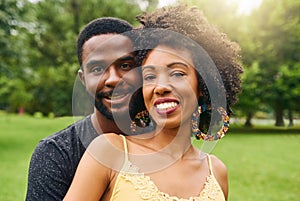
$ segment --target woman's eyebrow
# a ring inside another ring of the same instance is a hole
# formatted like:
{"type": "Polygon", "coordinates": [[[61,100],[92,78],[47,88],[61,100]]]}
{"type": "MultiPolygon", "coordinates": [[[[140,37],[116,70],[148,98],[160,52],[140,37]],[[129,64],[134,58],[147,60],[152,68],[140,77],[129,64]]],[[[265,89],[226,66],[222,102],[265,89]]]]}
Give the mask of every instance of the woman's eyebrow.
{"type": "Polygon", "coordinates": [[[147,65],[142,67],[142,71],[147,70],[147,69],[154,70],[155,68],[155,66],[153,65],[147,65]]]}
{"type": "MultiPolygon", "coordinates": [[[[175,67],[173,66],[179,65],[183,67],[188,68],[189,66],[188,64],[181,62],[173,62],[167,65],[168,69],[169,68],[175,67]]],[[[154,70],[156,68],[155,65],[145,65],[147,66],[143,66],[142,71],[149,69],[154,70]]]]}

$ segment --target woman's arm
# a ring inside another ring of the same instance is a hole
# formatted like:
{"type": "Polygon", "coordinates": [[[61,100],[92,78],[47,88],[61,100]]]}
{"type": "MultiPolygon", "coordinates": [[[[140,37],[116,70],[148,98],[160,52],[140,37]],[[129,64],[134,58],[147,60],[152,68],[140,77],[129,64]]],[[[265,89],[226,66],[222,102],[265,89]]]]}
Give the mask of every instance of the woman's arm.
{"type": "Polygon", "coordinates": [[[71,185],[63,201],[70,201],[68,200],[77,201],[83,201],[99,201],[104,194],[108,187],[111,183],[114,173],[118,172],[122,166],[124,161],[124,155],[122,138],[115,134],[106,134],[98,137],[93,140],[82,157],[78,166],[74,177],[71,185]]]}
{"type": "Polygon", "coordinates": [[[109,182],[110,169],[104,166],[95,159],[90,153],[86,151],[83,156],[79,164],[74,177],[71,185],[63,201],[80,201],[84,200],[87,201],[91,200],[99,201],[105,190],[109,182]]]}

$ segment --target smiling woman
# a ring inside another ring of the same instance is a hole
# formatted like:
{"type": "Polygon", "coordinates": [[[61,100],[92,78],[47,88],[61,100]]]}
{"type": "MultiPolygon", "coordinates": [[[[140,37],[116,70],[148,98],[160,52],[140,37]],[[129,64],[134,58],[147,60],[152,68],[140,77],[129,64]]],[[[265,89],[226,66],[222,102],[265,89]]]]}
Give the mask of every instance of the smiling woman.
{"type": "Polygon", "coordinates": [[[189,127],[189,122],[192,114],[196,107],[200,93],[198,90],[198,85],[196,71],[194,71],[192,56],[188,50],[184,49],[173,49],[164,45],[160,45],[149,53],[144,62],[142,67],[143,85],[143,94],[146,107],[150,114],[157,124],[157,128],[162,126],[166,127],[170,126],[174,128],[176,126],[183,126],[183,122],[189,121],[188,122],[187,130],[189,127]]]}
{"type": "MultiPolygon", "coordinates": [[[[152,125],[148,122],[153,122],[153,128],[144,133],[137,132],[133,135],[117,135],[112,133],[99,136],[90,144],[80,162],[75,177],[64,200],[108,200],[115,201],[130,200],[134,201],[157,200],[171,201],[176,200],[188,201],[195,200],[226,201],[228,194],[228,182],[226,166],[220,159],[194,146],[191,141],[192,135],[205,140],[217,140],[224,136],[228,127],[228,115],[231,111],[230,106],[236,102],[236,95],[241,90],[239,76],[243,71],[237,59],[238,55],[236,46],[220,32],[211,25],[197,8],[180,5],[158,9],[152,13],[145,13],[137,18],[143,26],[133,31],[138,33],[134,46],[138,46],[137,59],[141,67],[142,87],[133,95],[139,96],[137,105],[144,105],[143,111],[139,106],[131,128],[135,128],[139,123],[143,126],[152,125]],[[208,132],[204,134],[200,130],[202,125],[217,127],[220,132],[216,133],[208,127],[208,132]],[[223,127],[216,124],[226,115],[223,127]],[[200,117],[205,112],[212,116],[207,118],[200,117]],[[224,112],[219,114],[219,108],[223,108],[224,112]],[[201,134],[212,137],[201,137],[201,134]],[[210,119],[207,125],[206,119],[210,119]]],[[[136,102],[134,96],[129,103],[136,102]]]]}

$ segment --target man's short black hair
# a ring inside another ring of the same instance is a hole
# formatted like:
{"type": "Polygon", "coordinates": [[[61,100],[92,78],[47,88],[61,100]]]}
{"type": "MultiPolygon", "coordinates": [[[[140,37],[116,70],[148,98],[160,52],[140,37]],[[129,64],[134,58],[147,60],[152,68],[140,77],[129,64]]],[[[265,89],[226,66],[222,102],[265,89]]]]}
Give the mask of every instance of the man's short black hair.
{"type": "Polygon", "coordinates": [[[82,48],[85,42],[94,36],[104,34],[111,34],[109,33],[115,34],[119,34],[125,32],[130,31],[134,28],[131,24],[124,20],[118,18],[110,17],[101,17],[103,18],[98,18],[92,21],[86,25],[80,33],[78,37],[77,44],[77,52],[78,60],[81,67],[82,63],[82,48]]]}

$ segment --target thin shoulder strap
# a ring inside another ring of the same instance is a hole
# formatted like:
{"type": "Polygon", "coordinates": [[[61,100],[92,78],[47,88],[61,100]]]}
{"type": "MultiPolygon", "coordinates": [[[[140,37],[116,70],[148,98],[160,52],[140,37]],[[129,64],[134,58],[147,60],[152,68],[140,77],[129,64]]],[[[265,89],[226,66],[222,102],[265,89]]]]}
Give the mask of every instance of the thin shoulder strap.
{"type": "Polygon", "coordinates": [[[207,154],[208,161],[210,173],[213,177],[214,176],[212,166],[211,158],[209,154],[207,154]]]}
{"type": "Polygon", "coordinates": [[[124,152],[125,162],[128,161],[128,150],[127,146],[126,137],[124,135],[120,135],[123,139],[124,152]]]}

